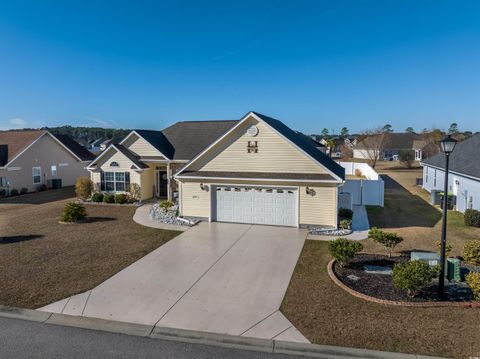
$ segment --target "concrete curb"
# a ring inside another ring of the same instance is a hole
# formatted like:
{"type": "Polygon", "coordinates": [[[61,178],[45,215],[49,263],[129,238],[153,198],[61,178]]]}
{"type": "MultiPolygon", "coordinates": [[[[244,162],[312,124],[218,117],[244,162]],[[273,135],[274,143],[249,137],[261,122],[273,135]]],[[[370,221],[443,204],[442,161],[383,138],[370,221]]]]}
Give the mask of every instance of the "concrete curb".
{"type": "Polygon", "coordinates": [[[449,302],[437,302],[433,301],[419,302],[395,301],[381,299],[364,294],[357,291],[351,288],[346,285],[338,278],[334,272],[333,266],[336,261],[333,259],[327,264],[327,272],[332,281],[339,287],[344,290],[351,295],[364,300],[375,303],[385,305],[412,307],[422,308],[441,307],[473,308],[480,308],[480,301],[449,302]]]}
{"type": "Polygon", "coordinates": [[[402,359],[446,359],[444,358],[419,355],[387,352],[363,349],[311,344],[289,342],[276,340],[244,337],[213,333],[172,328],[158,327],[147,325],[114,321],[96,318],[75,316],[4,306],[0,306],[0,317],[13,319],[17,319],[50,325],[69,326],[89,330],[94,330],[149,338],[153,340],[158,339],[177,341],[205,345],[261,352],[278,353],[328,359],[402,359]]]}

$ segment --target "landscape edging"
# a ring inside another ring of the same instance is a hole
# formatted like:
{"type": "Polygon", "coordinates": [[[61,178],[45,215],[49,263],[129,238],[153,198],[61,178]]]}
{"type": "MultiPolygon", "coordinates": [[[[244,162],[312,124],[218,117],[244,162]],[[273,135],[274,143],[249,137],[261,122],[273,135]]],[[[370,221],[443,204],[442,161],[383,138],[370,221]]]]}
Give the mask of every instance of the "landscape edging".
{"type": "Polygon", "coordinates": [[[337,260],[333,259],[327,264],[327,271],[329,276],[336,285],[350,294],[358,298],[371,302],[379,304],[388,305],[410,307],[422,307],[426,308],[431,307],[448,307],[471,308],[480,308],[480,301],[449,302],[437,302],[433,301],[423,302],[416,302],[396,301],[381,299],[364,294],[354,290],[343,283],[335,274],[333,270],[333,266],[336,261],[337,260]]]}
{"type": "Polygon", "coordinates": [[[199,344],[260,352],[280,353],[318,358],[345,357],[378,359],[382,358],[397,359],[403,358],[428,359],[445,359],[445,358],[412,354],[397,353],[355,348],[341,347],[283,341],[272,339],[263,339],[220,334],[189,330],[160,327],[155,326],[122,322],[89,317],[81,317],[6,306],[0,305],[0,318],[18,319],[42,324],[67,326],[90,330],[94,330],[149,338],[153,340],[160,339],[187,342],[199,344]]]}

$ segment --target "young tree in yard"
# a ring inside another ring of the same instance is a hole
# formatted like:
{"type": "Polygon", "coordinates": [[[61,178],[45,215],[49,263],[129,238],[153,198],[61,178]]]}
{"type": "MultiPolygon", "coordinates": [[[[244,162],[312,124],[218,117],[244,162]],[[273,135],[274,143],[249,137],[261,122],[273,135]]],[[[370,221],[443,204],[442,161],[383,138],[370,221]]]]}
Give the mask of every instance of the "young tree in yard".
{"type": "Polygon", "coordinates": [[[343,144],[340,148],[342,156],[342,159],[349,159],[353,158],[353,151],[351,147],[347,145],[343,144]]]}
{"type": "Polygon", "coordinates": [[[388,139],[389,135],[381,128],[373,130],[366,131],[360,138],[359,142],[362,146],[369,165],[374,168],[380,159],[381,155],[387,146],[388,144],[388,139]]]}
{"type": "Polygon", "coordinates": [[[393,128],[392,125],[388,124],[386,124],[383,128],[383,132],[388,133],[389,133],[393,132],[393,128]]]}
{"type": "Polygon", "coordinates": [[[405,130],[406,133],[414,133],[414,131],[413,127],[407,127],[405,130]]]}
{"type": "Polygon", "coordinates": [[[336,145],[336,143],[334,139],[330,138],[325,142],[327,142],[326,146],[328,147],[328,152],[330,157],[332,157],[332,152],[336,145]]]}
{"type": "Polygon", "coordinates": [[[340,137],[345,138],[347,138],[349,135],[349,131],[347,127],[343,127],[340,132],[340,137]]]}
{"type": "Polygon", "coordinates": [[[399,160],[403,165],[409,169],[411,169],[415,160],[415,154],[413,150],[401,150],[399,154],[399,160]]]}
{"type": "Polygon", "coordinates": [[[372,238],[374,242],[381,244],[387,248],[389,257],[391,258],[392,253],[394,249],[397,245],[403,241],[403,238],[395,233],[391,233],[382,231],[375,227],[372,227],[368,233],[368,238],[372,238]]]}

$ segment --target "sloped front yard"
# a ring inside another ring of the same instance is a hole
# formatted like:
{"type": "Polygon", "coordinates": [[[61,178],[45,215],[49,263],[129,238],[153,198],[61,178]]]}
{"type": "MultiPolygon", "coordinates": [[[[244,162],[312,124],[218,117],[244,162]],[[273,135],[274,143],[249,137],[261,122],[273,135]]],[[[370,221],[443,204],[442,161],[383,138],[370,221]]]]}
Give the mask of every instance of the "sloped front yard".
{"type": "Polygon", "coordinates": [[[53,192],[45,193],[47,200],[43,201],[33,195],[29,198],[25,197],[16,203],[0,204],[0,304],[29,308],[37,308],[69,296],[83,292],[96,286],[119,271],[176,236],[177,232],[149,228],[138,225],[131,219],[136,207],[106,206],[86,206],[90,219],[89,223],[62,225],[58,223],[59,216],[67,200],[61,195],[57,201],[53,192]]]}
{"type": "Polygon", "coordinates": [[[331,258],[328,253],[326,242],[314,241],[307,241],[304,247],[282,305],[281,310],[297,329],[311,341],[318,344],[334,345],[448,357],[463,358],[480,355],[480,309],[468,309],[451,307],[443,308],[419,308],[388,306],[372,303],[354,297],[335,285],[327,274],[327,263],[331,258]]]}

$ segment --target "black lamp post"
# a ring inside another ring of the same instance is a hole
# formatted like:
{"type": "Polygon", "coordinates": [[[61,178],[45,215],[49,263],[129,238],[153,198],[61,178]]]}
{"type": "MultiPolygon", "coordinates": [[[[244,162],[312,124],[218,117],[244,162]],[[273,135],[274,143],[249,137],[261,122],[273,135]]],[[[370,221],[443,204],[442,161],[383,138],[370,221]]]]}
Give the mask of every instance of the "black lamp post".
{"type": "Polygon", "coordinates": [[[449,162],[449,158],[455,147],[457,141],[450,136],[452,135],[447,135],[441,142],[441,149],[445,156],[445,169],[444,190],[443,203],[442,224],[441,245],[440,266],[440,270],[438,290],[438,294],[440,298],[444,298],[444,281],[445,277],[446,245],[446,238],[447,216],[448,192],[448,182],[449,162]]]}

